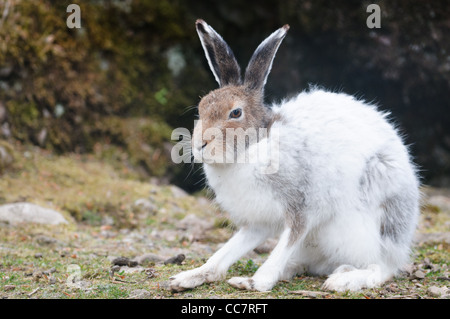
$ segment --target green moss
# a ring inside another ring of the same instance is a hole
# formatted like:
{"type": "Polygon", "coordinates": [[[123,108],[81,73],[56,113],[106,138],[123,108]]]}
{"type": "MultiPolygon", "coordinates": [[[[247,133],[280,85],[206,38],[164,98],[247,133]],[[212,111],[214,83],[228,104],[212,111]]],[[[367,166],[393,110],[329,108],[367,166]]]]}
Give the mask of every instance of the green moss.
{"type": "Polygon", "coordinates": [[[149,175],[156,176],[162,176],[167,175],[168,171],[172,164],[168,150],[167,145],[170,145],[171,128],[163,122],[146,118],[129,118],[123,119],[115,116],[105,117],[103,121],[96,123],[92,131],[91,135],[98,136],[101,143],[97,143],[93,148],[96,155],[99,159],[108,161],[110,163],[119,161],[128,163],[131,167],[139,167],[149,175]]]}

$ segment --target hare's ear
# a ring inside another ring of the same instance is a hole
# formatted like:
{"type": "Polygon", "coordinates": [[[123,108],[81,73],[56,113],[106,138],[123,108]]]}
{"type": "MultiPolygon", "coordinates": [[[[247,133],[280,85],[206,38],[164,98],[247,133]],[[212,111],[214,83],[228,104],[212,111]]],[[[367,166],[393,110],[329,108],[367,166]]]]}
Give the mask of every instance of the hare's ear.
{"type": "Polygon", "coordinates": [[[219,34],[202,19],[198,19],[196,22],[196,28],[208,62],[216,80],[221,87],[231,84],[232,85],[241,85],[241,74],[240,68],[231,49],[219,34]]]}
{"type": "Polygon", "coordinates": [[[247,67],[245,74],[244,85],[251,90],[263,90],[269,73],[271,69],[273,60],[277,51],[289,28],[287,24],[282,27],[273,33],[261,43],[255,51],[247,67]]]}

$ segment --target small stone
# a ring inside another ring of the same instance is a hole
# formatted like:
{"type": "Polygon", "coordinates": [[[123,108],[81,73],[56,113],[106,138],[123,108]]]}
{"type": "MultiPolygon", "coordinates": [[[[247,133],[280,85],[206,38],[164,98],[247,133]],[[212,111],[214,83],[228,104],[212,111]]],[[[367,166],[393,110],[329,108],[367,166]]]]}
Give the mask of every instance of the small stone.
{"type": "Polygon", "coordinates": [[[273,239],[270,239],[268,240],[254,249],[254,251],[258,254],[265,254],[269,253],[273,250],[277,243],[277,240],[273,239]]]}
{"type": "Polygon", "coordinates": [[[317,291],[299,290],[295,290],[297,291],[290,291],[290,293],[295,294],[302,295],[311,298],[317,298],[322,297],[330,294],[326,292],[317,291]]]}
{"type": "Polygon", "coordinates": [[[17,287],[14,285],[5,285],[4,287],[4,291],[11,291],[15,289],[17,287]]]}
{"type": "Polygon", "coordinates": [[[43,254],[41,253],[36,253],[34,256],[34,258],[42,258],[43,256],[43,254]]]}
{"type": "Polygon", "coordinates": [[[430,296],[436,297],[440,297],[444,295],[448,292],[448,288],[446,287],[442,287],[432,286],[430,287],[429,287],[427,291],[430,296]]]}
{"type": "Polygon", "coordinates": [[[41,235],[35,238],[36,242],[41,245],[50,245],[56,243],[57,241],[56,239],[43,235],[41,235]]]}
{"type": "Polygon", "coordinates": [[[43,272],[41,271],[37,271],[33,272],[33,276],[32,274],[34,280],[37,281],[39,281],[43,276],[43,272]]]}
{"type": "Polygon", "coordinates": [[[132,274],[144,272],[145,270],[146,269],[141,266],[131,267],[125,266],[121,266],[120,270],[120,274],[132,274]]]}
{"type": "Polygon", "coordinates": [[[66,219],[58,212],[51,209],[44,208],[34,204],[24,202],[20,203],[14,203],[10,204],[0,205],[0,221],[5,221],[12,225],[17,225],[23,223],[36,223],[52,225],[61,224],[61,223],[66,224],[68,223],[66,219]]]}
{"type": "Polygon", "coordinates": [[[187,197],[188,195],[188,193],[182,189],[174,185],[172,185],[171,184],[170,189],[173,195],[173,197],[178,199],[179,198],[187,197]]]}
{"type": "Polygon", "coordinates": [[[417,268],[416,267],[414,264],[408,264],[403,267],[402,271],[408,275],[406,276],[412,276],[412,275],[417,268]]]}
{"type": "Polygon", "coordinates": [[[143,198],[142,198],[135,201],[133,206],[133,210],[138,213],[140,212],[144,213],[148,213],[153,215],[157,213],[158,208],[156,204],[154,204],[151,200],[143,198]]]}
{"type": "Polygon", "coordinates": [[[399,290],[399,288],[397,284],[393,283],[392,283],[385,289],[389,292],[398,292],[399,290]]]}
{"type": "Polygon", "coordinates": [[[414,272],[413,276],[415,277],[413,278],[420,279],[424,279],[425,277],[425,273],[423,271],[419,270],[415,271],[417,272],[414,272]]]}
{"type": "Polygon", "coordinates": [[[55,284],[56,282],[56,278],[54,277],[50,277],[49,280],[49,284],[55,284]]]}
{"type": "Polygon", "coordinates": [[[148,291],[144,289],[137,289],[130,292],[129,297],[131,299],[147,299],[151,297],[151,293],[148,291]]]}
{"type": "Polygon", "coordinates": [[[110,270],[109,274],[112,279],[114,277],[114,273],[119,271],[121,267],[117,265],[113,265],[110,270]]]}
{"type": "Polygon", "coordinates": [[[116,265],[115,265],[111,267],[111,271],[116,272],[120,270],[120,266],[116,265]]]}

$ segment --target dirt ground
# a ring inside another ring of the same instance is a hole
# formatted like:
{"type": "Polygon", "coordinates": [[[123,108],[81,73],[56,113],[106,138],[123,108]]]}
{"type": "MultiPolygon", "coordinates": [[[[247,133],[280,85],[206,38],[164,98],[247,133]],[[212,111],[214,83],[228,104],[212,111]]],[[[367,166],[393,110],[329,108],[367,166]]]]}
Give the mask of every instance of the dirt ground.
{"type": "MultiPolygon", "coordinates": [[[[424,201],[420,223],[416,236],[411,263],[402,274],[379,288],[369,289],[356,293],[339,293],[323,291],[321,287],[326,277],[296,276],[292,281],[278,283],[271,292],[264,293],[236,290],[225,282],[212,283],[180,293],[173,293],[167,289],[169,277],[181,271],[200,266],[236,230],[226,217],[204,193],[192,196],[172,185],[161,186],[152,182],[139,180],[124,167],[119,170],[94,158],[75,155],[57,156],[39,151],[19,150],[26,155],[0,178],[0,204],[27,201],[60,211],[68,221],[68,224],[50,225],[24,223],[19,226],[0,221],[0,298],[18,299],[39,298],[111,299],[214,298],[340,298],[401,298],[416,299],[449,298],[450,230],[450,190],[424,188],[424,201]]],[[[231,267],[227,277],[250,275],[262,264],[276,241],[271,239],[231,267]]]]}

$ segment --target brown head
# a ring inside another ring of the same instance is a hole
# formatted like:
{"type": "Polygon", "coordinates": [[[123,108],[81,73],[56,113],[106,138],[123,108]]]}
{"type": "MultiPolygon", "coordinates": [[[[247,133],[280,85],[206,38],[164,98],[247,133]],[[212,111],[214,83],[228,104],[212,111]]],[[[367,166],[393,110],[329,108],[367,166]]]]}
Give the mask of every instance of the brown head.
{"type": "Polygon", "coordinates": [[[209,65],[214,76],[220,87],[202,98],[198,106],[199,116],[199,121],[194,129],[193,140],[193,152],[196,160],[202,157],[202,161],[208,163],[221,162],[220,158],[224,159],[225,152],[232,151],[236,153],[238,143],[244,141],[246,147],[259,139],[246,138],[239,139],[244,135],[254,131],[258,132],[262,129],[267,129],[273,120],[272,111],[263,104],[263,90],[276,53],[289,28],[287,24],[273,33],[261,43],[255,51],[246,69],[244,79],[242,80],[240,69],[232,51],[220,35],[205,22],[199,18],[196,22],[196,27],[209,65]],[[215,160],[206,160],[206,153],[215,156],[215,160]],[[231,131],[234,136],[227,142],[231,131]],[[229,141],[234,141],[234,145],[229,145],[229,141]]]}

